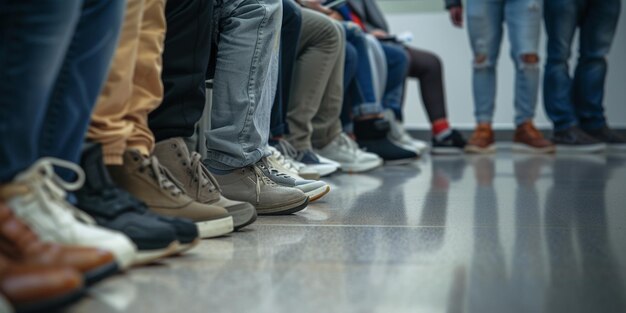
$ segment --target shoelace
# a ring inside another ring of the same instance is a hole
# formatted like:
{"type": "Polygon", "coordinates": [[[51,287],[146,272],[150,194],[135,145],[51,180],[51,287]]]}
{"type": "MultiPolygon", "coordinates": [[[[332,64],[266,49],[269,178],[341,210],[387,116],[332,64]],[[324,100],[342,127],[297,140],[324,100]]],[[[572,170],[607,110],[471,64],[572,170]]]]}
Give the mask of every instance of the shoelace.
{"type": "Polygon", "coordinates": [[[256,164],[255,164],[251,166],[254,173],[256,177],[256,202],[259,203],[260,201],[261,187],[261,183],[262,181],[265,185],[272,186],[276,186],[277,184],[272,181],[272,180],[265,176],[262,169],[256,164]]]}
{"type": "Polygon", "coordinates": [[[142,160],[140,166],[140,170],[150,170],[159,185],[159,187],[167,191],[169,191],[172,196],[178,196],[183,193],[183,188],[181,187],[181,183],[176,180],[171,173],[167,169],[160,165],[157,158],[152,156],[142,160]]]}
{"type": "Polygon", "coordinates": [[[339,141],[339,145],[347,147],[349,149],[349,153],[353,156],[357,156],[361,151],[356,142],[352,141],[347,135],[342,133],[340,136],[339,141]]]}
{"type": "Polygon", "coordinates": [[[202,162],[202,156],[196,152],[191,152],[191,169],[194,179],[198,180],[202,188],[198,188],[196,197],[199,197],[201,189],[209,185],[209,191],[211,192],[217,190],[221,193],[221,188],[216,180],[210,173],[207,169],[202,162]]]}
{"type": "Polygon", "coordinates": [[[62,225],[70,224],[74,221],[69,220],[71,216],[87,224],[96,224],[91,216],[69,204],[66,200],[67,191],[75,191],[81,188],[85,181],[85,174],[81,167],[71,162],[49,157],[45,157],[40,159],[32,166],[30,170],[22,175],[18,176],[16,180],[29,186],[34,192],[36,198],[39,203],[47,203],[51,200],[65,211],[60,212],[55,209],[58,206],[48,205],[40,205],[40,208],[48,212],[50,217],[55,219],[62,225]],[[64,168],[76,174],[76,180],[71,183],[58,176],[53,167],[64,168]]]}
{"type": "Polygon", "coordinates": [[[289,158],[295,159],[298,155],[298,151],[290,143],[283,139],[279,139],[281,140],[278,140],[278,147],[277,149],[284,155],[289,158]]]}
{"type": "Polygon", "coordinates": [[[285,157],[280,151],[273,147],[269,147],[269,149],[272,154],[272,155],[276,161],[286,169],[298,172],[300,168],[301,167],[292,160],[285,157]]]}
{"type": "Polygon", "coordinates": [[[272,175],[289,179],[293,179],[293,177],[292,177],[286,173],[280,171],[273,166],[272,165],[268,160],[262,160],[257,163],[258,165],[261,169],[265,169],[270,172],[271,176],[272,175]]]}

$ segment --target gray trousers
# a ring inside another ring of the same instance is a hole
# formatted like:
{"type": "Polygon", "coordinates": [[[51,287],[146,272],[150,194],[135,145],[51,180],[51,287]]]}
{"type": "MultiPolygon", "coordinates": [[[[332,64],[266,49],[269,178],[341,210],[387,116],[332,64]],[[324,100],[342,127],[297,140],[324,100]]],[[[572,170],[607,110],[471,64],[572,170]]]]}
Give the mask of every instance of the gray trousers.
{"type": "Polygon", "coordinates": [[[270,114],[277,84],[280,31],[282,16],[282,2],[278,0],[219,0],[216,6],[214,20],[219,31],[219,38],[216,68],[214,80],[210,129],[205,130],[207,147],[208,166],[222,170],[230,170],[251,165],[267,155],[266,146],[269,135],[270,114]]]}
{"type": "Polygon", "coordinates": [[[345,34],[341,25],[324,15],[308,9],[302,9],[302,27],[297,59],[296,61],[287,117],[290,133],[286,138],[297,150],[305,150],[313,148],[322,148],[335,139],[342,131],[340,119],[344,91],[343,82],[345,55],[345,34]]]}

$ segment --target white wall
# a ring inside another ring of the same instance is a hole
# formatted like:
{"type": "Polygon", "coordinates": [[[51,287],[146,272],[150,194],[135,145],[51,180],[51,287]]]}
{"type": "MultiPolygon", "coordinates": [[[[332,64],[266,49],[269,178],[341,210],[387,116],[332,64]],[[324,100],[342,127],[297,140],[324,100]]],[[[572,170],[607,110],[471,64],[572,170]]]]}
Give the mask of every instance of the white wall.
{"type": "MultiPolygon", "coordinates": [[[[470,128],[474,126],[471,86],[471,63],[472,57],[465,29],[454,28],[450,23],[446,11],[404,14],[386,14],[393,32],[411,31],[415,36],[412,44],[436,53],[444,60],[449,116],[453,126],[461,128],[470,128]]],[[[607,80],[605,102],[606,112],[609,122],[613,127],[626,128],[626,21],[626,5],[622,5],[622,14],[615,41],[608,59],[609,65],[609,72],[607,80]]],[[[509,55],[509,45],[505,39],[502,47],[498,73],[498,91],[494,127],[502,129],[512,129],[513,109],[513,65],[509,55]]],[[[407,126],[413,129],[425,129],[429,128],[421,103],[416,82],[412,80],[408,85],[405,115],[407,126]]],[[[544,113],[540,90],[536,124],[541,127],[550,128],[551,124],[544,113]]],[[[545,53],[545,35],[543,35],[541,51],[543,61],[545,53]]]]}

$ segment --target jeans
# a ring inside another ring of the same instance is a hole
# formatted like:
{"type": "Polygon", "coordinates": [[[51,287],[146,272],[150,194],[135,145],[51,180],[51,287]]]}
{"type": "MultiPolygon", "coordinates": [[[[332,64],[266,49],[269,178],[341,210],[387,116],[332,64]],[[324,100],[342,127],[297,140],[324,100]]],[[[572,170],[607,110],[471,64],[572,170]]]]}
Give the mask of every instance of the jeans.
{"type": "Polygon", "coordinates": [[[340,117],[341,124],[344,132],[349,133],[353,133],[352,110],[351,102],[354,101],[351,94],[358,92],[358,88],[355,76],[357,71],[358,61],[358,55],[356,49],[350,42],[346,41],[346,45],[344,71],[344,95],[340,117]]]}
{"type": "Polygon", "coordinates": [[[384,52],[387,66],[387,75],[384,93],[382,99],[382,104],[383,108],[392,110],[401,114],[402,108],[404,85],[408,69],[408,56],[402,46],[385,43],[380,43],[384,52]]]}
{"type": "MultiPolygon", "coordinates": [[[[116,46],[124,12],[125,0],[88,0],[40,1],[12,0],[0,2],[0,76],[3,82],[0,87],[0,184],[8,182],[18,173],[29,167],[38,159],[46,156],[55,157],[77,163],[92,109],[108,72],[110,62],[116,46]]],[[[60,172],[64,178],[70,179],[68,172],[60,172]]]]}
{"type": "Polygon", "coordinates": [[[289,100],[291,93],[291,87],[297,50],[302,26],[302,15],[300,7],[292,0],[282,0],[283,8],[283,13],[280,44],[279,75],[276,94],[271,113],[270,128],[272,137],[279,137],[289,133],[288,126],[286,122],[287,107],[289,106],[289,100]]]}
{"type": "Polygon", "coordinates": [[[503,23],[507,26],[511,48],[510,53],[515,65],[515,93],[514,97],[515,119],[516,126],[533,118],[536,106],[539,81],[538,50],[540,35],[542,12],[542,0],[473,0],[467,2],[467,21],[469,37],[474,56],[473,69],[473,92],[475,108],[475,117],[478,123],[488,123],[492,121],[495,107],[496,87],[496,69],[503,32],[503,23]]]}
{"type": "Polygon", "coordinates": [[[546,0],[544,5],[545,15],[545,22],[548,38],[548,59],[545,66],[544,87],[544,103],[547,114],[554,124],[555,130],[562,130],[575,125],[579,125],[585,129],[597,129],[606,125],[603,105],[604,87],[607,70],[606,58],[614,37],[621,8],[621,0],[604,0],[600,1],[580,0],[546,0]],[[568,62],[571,56],[572,41],[576,28],[580,28],[579,39],[579,56],[573,80],[570,76],[568,62]]]}
{"type": "Polygon", "coordinates": [[[220,170],[231,170],[251,165],[270,153],[266,150],[270,129],[270,114],[276,91],[282,14],[282,4],[280,0],[233,0],[225,1],[219,0],[215,10],[215,19],[219,30],[211,116],[211,129],[206,130],[208,153],[208,166],[220,170]]]}

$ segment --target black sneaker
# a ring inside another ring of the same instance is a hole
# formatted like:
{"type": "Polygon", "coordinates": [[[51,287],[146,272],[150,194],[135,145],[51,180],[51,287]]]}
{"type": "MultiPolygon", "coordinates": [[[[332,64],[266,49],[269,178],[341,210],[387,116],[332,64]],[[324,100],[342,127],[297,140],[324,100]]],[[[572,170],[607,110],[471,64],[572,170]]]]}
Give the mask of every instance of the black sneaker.
{"type": "Polygon", "coordinates": [[[599,141],[605,143],[609,149],[612,149],[622,151],[626,151],[626,138],[617,132],[611,129],[607,125],[601,128],[596,130],[585,130],[587,134],[599,141]]]}
{"type": "Polygon", "coordinates": [[[453,128],[450,133],[439,141],[436,137],[432,137],[432,154],[440,154],[444,155],[449,154],[463,154],[464,150],[467,143],[462,134],[453,128]]]}
{"type": "Polygon", "coordinates": [[[145,258],[158,258],[188,250],[198,242],[198,231],[196,226],[193,222],[178,218],[164,217],[149,212],[146,205],[124,190],[116,186],[110,177],[102,159],[102,150],[100,144],[86,143],[81,158],[81,166],[84,170],[86,177],[84,186],[75,193],[77,200],[77,207],[93,217],[98,225],[121,232],[130,238],[137,247],[140,255],[144,254],[145,258]]]}
{"type": "Polygon", "coordinates": [[[368,152],[375,153],[388,163],[404,163],[413,161],[418,157],[417,153],[413,151],[405,149],[392,141],[387,137],[390,130],[390,126],[388,122],[383,119],[368,119],[370,120],[354,121],[354,132],[357,139],[356,142],[368,152]]]}
{"type": "Polygon", "coordinates": [[[557,152],[570,153],[596,153],[606,151],[606,144],[592,137],[576,126],[573,126],[567,129],[553,132],[552,142],[556,145],[557,152]]]}

